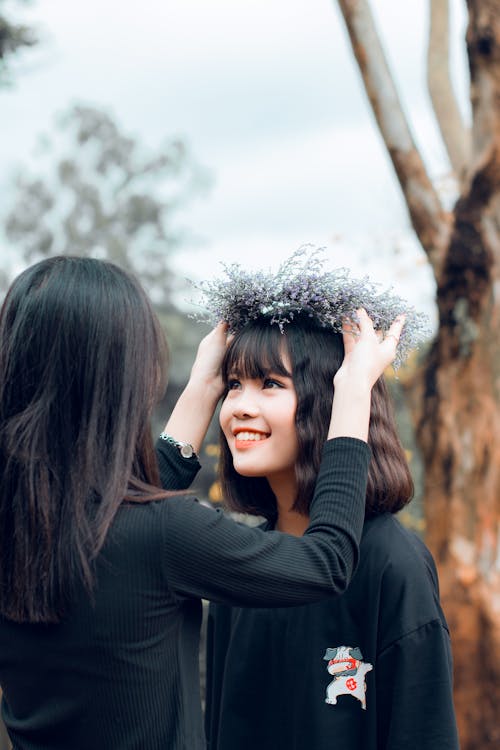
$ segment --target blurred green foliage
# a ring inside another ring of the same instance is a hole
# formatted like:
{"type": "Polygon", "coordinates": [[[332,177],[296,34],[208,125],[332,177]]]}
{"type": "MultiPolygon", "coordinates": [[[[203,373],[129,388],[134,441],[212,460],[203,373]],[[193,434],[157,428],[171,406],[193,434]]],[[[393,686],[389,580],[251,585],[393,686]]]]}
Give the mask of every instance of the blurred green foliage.
{"type": "Polygon", "coordinates": [[[176,138],[168,140],[154,152],[146,150],[138,140],[122,132],[110,114],[96,107],[76,105],[60,116],[50,134],[40,137],[36,175],[20,169],[15,179],[13,204],[6,217],[5,230],[8,240],[20,249],[23,261],[27,264],[53,254],[69,254],[105,258],[136,273],[159,308],[172,310],[174,294],[180,282],[171,269],[172,253],[181,247],[187,232],[176,226],[176,212],[195,193],[208,185],[207,173],[195,164],[184,143],[176,138]]]}
{"type": "MultiPolygon", "coordinates": [[[[10,65],[12,58],[24,49],[35,45],[38,41],[35,30],[25,25],[12,20],[8,11],[12,1],[0,0],[0,86],[5,86],[11,83],[11,78],[10,65]]],[[[19,5],[25,5],[30,0],[14,0],[19,5]]]]}

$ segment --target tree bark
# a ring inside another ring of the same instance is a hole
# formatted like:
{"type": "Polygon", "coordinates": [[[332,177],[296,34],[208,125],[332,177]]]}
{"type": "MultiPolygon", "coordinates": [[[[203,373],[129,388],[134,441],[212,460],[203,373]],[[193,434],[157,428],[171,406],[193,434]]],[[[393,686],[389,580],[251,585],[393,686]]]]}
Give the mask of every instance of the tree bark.
{"type": "Polygon", "coordinates": [[[408,125],[375,25],[368,0],[338,0],[367,94],[378,126],[387,148],[406,201],[412,225],[428,257],[436,275],[440,274],[445,251],[449,241],[451,226],[451,217],[444,210],[438,195],[429,177],[408,125]]]}
{"type": "MultiPolygon", "coordinates": [[[[500,336],[500,121],[500,12],[498,0],[468,0],[469,18],[467,45],[471,78],[471,99],[473,112],[472,149],[466,168],[467,178],[450,222],[442,212],[426,209],[434,219],[432,234],[443,242],[436,261],[423,234],[413,224],[436,273],[439,328],[424,369],[420,385],[418,437],[425,465],[425,488],[426,539],[439,565],[443,606],[451,629],[455,669],[455,697],[462,750],[491,750],[500,746],[497,699],[500,682],[500,336]]],[[[391,103],[383,85],[367,78],[364,72],[379,56],[378,44],[373,47],[353,18],[366,3],[339,0],[353,41],[353,46],[374,112],[383,108],[381,100],[391,103]]],[[[401,161],[394,163],[393,143],[376,117],[402,186],[405,182],[398,170],[407,170],[407,181],[413,177],[411,167],[401,161]]],[[[412,196],[403,188],[408,204],[412,196]]]]}
{"type": "Polygon", "coordinates": [[[500,340],[497,333],[500,320],[500,18],[498,0],[469,0],[469,23],[467,35],[473,112],[473,154],[468,166],[470,185],[455,206],[453,233],[438,286],[439,332],[426,367],[419,437],[425,461],[427,540],[437,557],[440,570],[443,604],[452,631],[455,666],[455,697],[463,750],[489,750],[500,745],[497,699],[500,676],[500,570],[499,563],[500,501],[500,340]]]}
{"type": "Polygon", "coordinates": [[[464,185],[467,175],[467,168],[470,152],[470,134],[463,121],[452,86],[450,71],[450,58],[449,39],[450,33],[449,0],[430,0],[430,14],[429,37],[427,60],[427,78],[429,92],[441,135],[447,151],[450,163],[460,185],[464,185]]]}

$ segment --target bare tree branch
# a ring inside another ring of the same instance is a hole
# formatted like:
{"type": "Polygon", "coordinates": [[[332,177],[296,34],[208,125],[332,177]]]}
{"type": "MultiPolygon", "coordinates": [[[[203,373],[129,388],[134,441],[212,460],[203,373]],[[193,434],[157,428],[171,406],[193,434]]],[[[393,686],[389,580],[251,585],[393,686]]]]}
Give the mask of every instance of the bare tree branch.
{"type": "Polygon", "coordinates": [[[344,17],[355,57],[358,63],[366,91],[379,128],[386,145],[406,200],[413,228],[429,258],[437,279],[440,275],[445,250],[448,244],[451,230],[451,216],[444,210],[437,193],[428,175],[411,133],[393,80],[384,53],[367,0],[337,0],[344,17]]]}
{"type": "Polygon", "coordinates": [[[430,0],[430,15],[429,38],[427,61],[427,80],[429,92],[440,131],[453,169],[461,186],[465,183],[470,153],[470,134],[463,121],[452,86],[450,71],[450,61],[449,38],[450,31],[449,14],[449,0],[430,0]]]}
{"type": "MultiPolygon", "coordinates": [[[[499,193],[498,170],[500,166],[500,18],[498,0],[467,0],[469,11],[469,23],[466,36],[471,77],[471,99],[473,112],[472,153],[470,172],[471,184],[480,175],[486,173],[489,179],[482,181],[483,189],[482,201],[485,205],[499,193]],[[493,177],[493,168],[497,170],[493,177]]],[[[500,217],[497,212],[496,219],[500,223],[500,217]]],[[[500,263],[500,253],[496,259],[500,263]]]]}

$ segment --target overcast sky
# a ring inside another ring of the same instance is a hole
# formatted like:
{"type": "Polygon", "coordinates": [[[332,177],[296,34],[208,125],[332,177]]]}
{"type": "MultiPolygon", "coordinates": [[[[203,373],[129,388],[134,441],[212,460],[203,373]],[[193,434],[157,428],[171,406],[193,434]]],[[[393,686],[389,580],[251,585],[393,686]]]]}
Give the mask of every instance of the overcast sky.
{"type": "MultiPolygon", "coordinates": [[[[199,249],[184,248],[176,264],[186,276],[208,276],[217,270],[217,260],[238,261],[250,266],[275,265],[302,243],[309,242],[329,247],[333,265],[347,266],[393,285],[419,306],[427,306],[434,290],[421,252],[410,231],[404,203],[371,114],[335,0],[89,0],[77,3],[66,0],[34,0],[25,18],[39,29],[41,44],[15,68],[15,87],[1,93],[2,131],[0,145],[3,209],[9,202],[8,181],[16,163],[32,164],[36,136],[52,127],[55,114],[78,102],[106,108],[118,121],[122,129],[155,149],[169,136],[177,135],[187,140],[197,161],[212,172],[214,182],[209,194],[191,203],[179,218],[204,241],[199,249]]],[[[432,176],[445,183],[449,168],[439,140],[425,89],[427,0],[372,0],[373,10],[412,129],[432,176]]],[[[467,83],[464,47],[465,13],[462,0],[451,0],[453,28],[453,75],[461,103],[467,102],[467,83]]]]}

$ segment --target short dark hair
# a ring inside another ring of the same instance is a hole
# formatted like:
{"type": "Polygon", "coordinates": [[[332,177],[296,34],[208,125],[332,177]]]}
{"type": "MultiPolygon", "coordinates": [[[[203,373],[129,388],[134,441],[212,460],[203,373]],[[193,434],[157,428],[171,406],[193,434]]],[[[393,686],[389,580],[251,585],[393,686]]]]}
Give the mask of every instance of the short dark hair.
{"type": "Polygon", "coordinates": [[[150,425],[151,411],[166,386],[166,341],[146,295],[135,278],[111,263],[87,258],[60,256],[41,261],[23,272],[11,285],[0,314],[0,613],[18,622],[58,622],[77,582],[83,581],[90,592],[93,582],[93,562],[101,548],[118,507],[125,497],[144,498],[162,496],[150,425]]]}
{"type": "MultiPolygon", "coordinates": [[[[333,393],[333,377],[343,362],[344,350],[341,334],[319,326],[303,313],[286,326],[283,333],[265,317],[253,321],[235,336],[226,353],[222,368],[224,383],[236,372],[242,377],[261,378],[271,372],[291,375],[297,395],[296,425],[299,450],[295,469],[298,489],[294,509],[303,514],[308,514],[320,465],[322,452],[327,436],[333,393]],[[291,366],[291,373],[286,372],[285,355],[291,366]]],[[[395,513],[410,501],[413,495],[413,482],[403,448],[398,435],[391,400],[382,376],[372,388],[371,412],[368,442],[372,451],[366,498],[366,516],[387,512],[395,513]]],[[[224,501],[229,509],[262,516],[273,521],[276,515],[276,499],[266,479],[240,476],[234,469],[232,457],[226,440],[221,430],[221,453],[219,473],[224,501]]]]}

